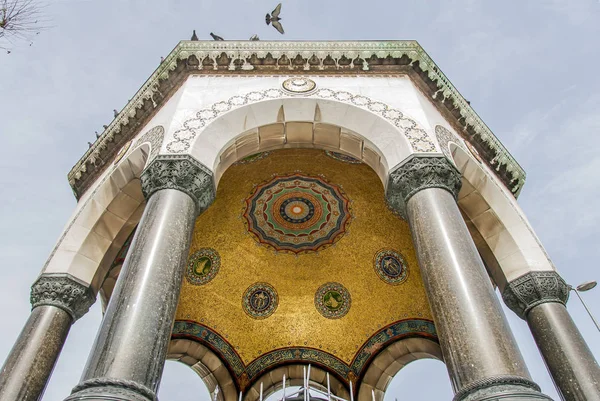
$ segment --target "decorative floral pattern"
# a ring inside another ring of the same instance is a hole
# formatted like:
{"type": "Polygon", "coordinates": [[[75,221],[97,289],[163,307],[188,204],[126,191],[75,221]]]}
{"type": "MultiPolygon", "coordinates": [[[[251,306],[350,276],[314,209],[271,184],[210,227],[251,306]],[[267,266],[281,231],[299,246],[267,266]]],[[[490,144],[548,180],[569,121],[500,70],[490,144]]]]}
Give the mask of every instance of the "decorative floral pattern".
{"type": "Polygon", "coordinates": [[[408,277],[408,266],[402,255],[397,251],[389,249],[382,249],[375,254],[374,261],[374,267],[375,271],[382,280],[388,284],[397,285],[403,283],[408,277]]]}
{"type": "Polygon", "coordinates": [[[39,306],[46,305],[56,306],[66,311],[72,317],[74,321],[79,319],[89,310],[90,306],[94,303],[96,298],[91,288],[68,276],[47,274],[42,274],[36,281],[31,288],[30,301],[33,309],[39,306]]]}
{"type": "Polygon", "coordinates": [[[136,141],[133,149],[137,148],[140,144],[145,143],[150,143],[150,154],[147,161],[147,165],[158,155],[162,145],[164,137],[164,127],[159,125],[154,127],[147,132],[136,141]]]}
{"type": "Polygon", "coordinates": [[[219,270],[221,262],[220,261],[220,257],[217,251],[212,248],[201,248],[192,254],[189,259],[186,270],[186,278],[189,283],[195,285],[202,285],[207,283],[215,277],[219,270]]]}
{"type": "Polygon", "coordinates": [[[330,282],[320,286],[315,295],[315,300],[314,300],[316,309],[325,317],[331,319],[337,319],[346,315],[350,309],[351,303],[351,298],[349,292],[341,283],[330,282]]]}
{"type": "MultiPolygon", "coordinates": [[[[372,99],[363,95],[356,95],[346,91],[337,91],[325,88],[303,94],[306,96],[339,101],[348,104],[352,104],[372,112],[381,116],[397,127],[406,136],[415,152],[436,152],[435,145],[428,135],[414,120],[403,114],[400,110],[392,108],[386,104],[372,99]]],[[[225,101],[218,102],[205,109],[200,110],[191,118],[184,121],[181,128],[174,132],[173,138],[166,146],[168,153],[183,153],[189,150],[193,141],[202,130],[213,120],[224,113],[242,106],[264,100],[281,98],[289,95],[281,89],[269,89],[261,91],[254,91],[241,95],[236,95],[225,101]]]]}
{"type": "Polygon", "coordinates": [[[327,150],[325,153],[328,156],[336,160],[349,164],[360,164],[363,162],[351,156],[346,155],[342,153],[327,150]]]}
{"type": "Polygon", "coordinates": [[[455,162],[450,151],[449,144],[451,142],[464,149],[463,141],[457,137],[451,131],[440,125],[435,126],[435,132],[438,143],[440,148],[442,152],[450,161],[455,162]]]}
{"type": "Polygon", "coordinates": [[[257,241],[277,251],[297,254],[302,253],[316,252],[329,246],[341,239],[346,232],[351,219],[350,202],[340,188],[319,177],[314,177],[301,174],[293,174],[284,176],[278,176],[256,187],[245,201],[242,216],[247,229],[257,241]]]}
{"type": "Polygon", "coordinates": [[[141,175],[141,181],[142,193],[147,200],[156,192],[163,189],[175,189],[183,192],[190,196],[194,201],[197,208],[196,212],[199,214],[205,210],[213,201],[216,195],[216,190],[212,171],[190,155],[160,155],[155,158],[153,162],[148,165],[141,175]]]}
{"type": "Polygon", "coordinates": [[[278,305],[278,298],[277,293],[273,287],[266,283],[259,282],[252,285],[246,290],[243,296],[242,305],[245,312],[254,319],[265,319],[274,313],[278,305]]]}

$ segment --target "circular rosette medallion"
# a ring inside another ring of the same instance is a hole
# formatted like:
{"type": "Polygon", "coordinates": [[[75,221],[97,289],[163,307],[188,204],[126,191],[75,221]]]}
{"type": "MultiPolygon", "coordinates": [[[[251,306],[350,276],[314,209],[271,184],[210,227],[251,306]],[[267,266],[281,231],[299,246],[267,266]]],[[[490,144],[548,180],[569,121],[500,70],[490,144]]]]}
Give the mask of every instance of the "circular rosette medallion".
{"type": "Polygon", "coordinates": [[[374,260],[374,268],[379,277],[388,284],[396,285],[405,281],[408,276],[408,266],[402,255],[394,250],[386,249],[382,249],[376,253],[374,260]]]}
{"type": "Polygon", "coordinates": [[[189,259],[186,271],[186,278],[189,283],[196,285],[202,285],[207,283],[213,279],[219,271],[220,265],[220,257],[217,251],[211,248],[201,248],[192,254],[189,259]]]}
{"type": "Polygon", "coordinates": [[[286,176],[277,176],[271,180],[256,187],[246,200],[243,212],[244,224],[257,241],[277,251],[299,254],[303,253],[316,252],[331,245],[343,237],[351,220],[350,202],[340,188],[319,178],[300,174],[293,174],[286,176]]]}
{"type": "Polygon", "coordinates": [[[308,93],[312,91],[316,88],[316,83],[312,80],[308,78],[300,77],[294,77],[285,80],[282,84],[283,89],[288,92],[296,94],[304,94],[308,93]]]}
{"type": "Polygon", "coordinates": [[[264,319],[271,315],[276,309],[278,305],[278,298],[277,293],[271,285],[259,282],[252,285],[245,291],[242,302],[243,308],[246,313],[253,318],[258,319],[264,319]]]}
{"type": "Polygon", "coordinates": [[[350,308],[351,304],[351,298],[347,289],[341,284],[333,282],[329,282],[321,286],[317,291],[315,297],[315,308],[325,317],[331,319],[337,319],[346,315],[350,308]]]}

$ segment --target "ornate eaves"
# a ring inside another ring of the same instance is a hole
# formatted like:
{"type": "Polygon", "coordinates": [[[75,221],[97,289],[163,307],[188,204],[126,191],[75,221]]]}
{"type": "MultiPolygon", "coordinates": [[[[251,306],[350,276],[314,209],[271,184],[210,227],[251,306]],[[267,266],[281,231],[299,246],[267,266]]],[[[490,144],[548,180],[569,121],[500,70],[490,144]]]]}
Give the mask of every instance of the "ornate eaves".
{"type": "Polygon", "coordinates": [[[427,91],[436,105],[455,118],[457,127],[462,127],[461,135],[472,143],[513,194],[518,195],[525,181],[525,172],[416,41],[279,42],[257,41],[181,41],[166,58],[72,169],[67,176],[77,198],[91,185],[116,154],[121,146],[135,135],[141,126],[145,124],[190,74],[232,73],[237,74],[289,74],[300,73],[305,75],[334,73],[377,74],[407,73],[421,78],[427,91]]]}

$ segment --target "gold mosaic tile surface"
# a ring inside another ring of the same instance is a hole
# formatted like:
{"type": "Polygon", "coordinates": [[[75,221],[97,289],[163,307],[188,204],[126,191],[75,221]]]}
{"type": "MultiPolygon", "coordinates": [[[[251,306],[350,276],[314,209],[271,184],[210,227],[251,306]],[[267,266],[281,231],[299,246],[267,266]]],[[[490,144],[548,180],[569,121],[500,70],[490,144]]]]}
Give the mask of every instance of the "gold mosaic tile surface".
{"type": "Polygon", "coordinates": [[[316,348],[332,353],[348,364],[365,341],[381,328],[399,320],[413,318],[432,319],[419,272],[408,224],[392,214],[386,207],[383,187],[377,175],[367,165],[343,163],[328,156],[323,151],[294,149],[273,152],[263,159],[230,167],[221,179],[214,204],[197,219],[190,253],[202,248],[215,248],[221,257],[220,271],[209,283],[197,286],[184,281],[176,319],[195,321],[209,326],[222,335],[237,351],[245,364],[274,349],[291,346],[316,348]],[[279,253],[258,244],[245,228],[241,216],[244,199],[252,192],[253,186],[268,180],[275,174],[285,174],[294,172],[321,175],[329,182],[341,187],[351,201],[353,219],[346,234],[333,246],[318,253],[296,255],[279,253]],[[352,301],[350,311],[340,319],[327,319],[318,312],[314,303],[315,291],[326,282],[339,282],[349,291],[352,301]],[[257,282],[269,283],[276,291],[280,302],[274,313],[265,319],[253,319],[242,309],[242,298],[246,288],[257,282]],[[382,248],[394,249],[403,255],[409,267],[408,279],[398,286],[385,283],[374,270],[374,255],[382,248]]]}

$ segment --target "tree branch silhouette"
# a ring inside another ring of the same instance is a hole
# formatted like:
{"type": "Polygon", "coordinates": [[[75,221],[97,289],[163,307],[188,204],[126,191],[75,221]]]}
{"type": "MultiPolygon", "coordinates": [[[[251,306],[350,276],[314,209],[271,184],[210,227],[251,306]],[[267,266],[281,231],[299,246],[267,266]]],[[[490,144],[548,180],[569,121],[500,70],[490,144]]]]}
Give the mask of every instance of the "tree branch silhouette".
{"type": "Polygon", "coordinates": [[[0,0],[0,49],[5,49],[10,53],[10,49],[16,42],[23,41],[29,41],[31,45],[34,36],[38,35],[40,31],[48,28],[47,21],[42,11],[45,6],[34,0],[0,0]]]}

